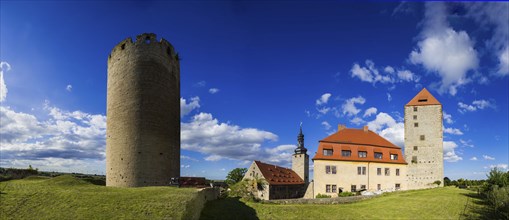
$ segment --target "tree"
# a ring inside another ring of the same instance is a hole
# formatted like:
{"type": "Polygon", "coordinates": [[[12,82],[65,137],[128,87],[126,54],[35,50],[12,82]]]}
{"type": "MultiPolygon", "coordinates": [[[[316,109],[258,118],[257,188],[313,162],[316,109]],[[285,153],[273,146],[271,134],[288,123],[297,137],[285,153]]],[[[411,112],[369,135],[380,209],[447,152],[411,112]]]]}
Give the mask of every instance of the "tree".
{"type": "Polygon", "coordinates": [[[435,184],[438,186],[440,186],[441,182],[442,181],[438,180],[432,183],[435,184]]]}
{"type": "Polygon", "coordinates": [[[247,172],[247,168],[236,168],[232,170],[228,173],[228,174],[225,181],[227,184],[232,185],[241,181],[243,178],[246,172],[247,172]]]}
{"type": "Polygon", "coordinates": [[[451,181],[448,177],[444,177],[444,186],[448,186],[451,185],[451,181]]]}

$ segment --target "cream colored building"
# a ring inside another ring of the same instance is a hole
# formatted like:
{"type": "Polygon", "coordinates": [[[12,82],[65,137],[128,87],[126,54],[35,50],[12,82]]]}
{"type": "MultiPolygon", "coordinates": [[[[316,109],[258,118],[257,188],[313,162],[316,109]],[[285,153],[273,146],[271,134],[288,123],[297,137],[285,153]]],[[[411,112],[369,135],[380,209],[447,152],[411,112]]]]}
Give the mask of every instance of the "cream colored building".
{"type": "Polygon", "coordinates": [[[317,194],[326,194],[335,197],[341,192],[354,192],[362,190],[375,191],[379,190],[390,191],[407,189],[406,172],[407,174],[407,164],[399,147],[393,144],[377,134],[369,130],[366,125],[363,129],[350,129],[340,125],[337,132],[322,140],[319,143],[318,151],[313,159],[314,161],[314,186],[313,193],[315,198],[317,194]]]}
{"type": "Polygon", "coordinates": [[[438,100],[434,97],[424,88],[405,106],[405,157],[408,162],[408,183],[409,189],[419,189],[435,187],[434,181],[441,181],[441,186],[443,186],[443,131],[442,106],[438,100]]]}

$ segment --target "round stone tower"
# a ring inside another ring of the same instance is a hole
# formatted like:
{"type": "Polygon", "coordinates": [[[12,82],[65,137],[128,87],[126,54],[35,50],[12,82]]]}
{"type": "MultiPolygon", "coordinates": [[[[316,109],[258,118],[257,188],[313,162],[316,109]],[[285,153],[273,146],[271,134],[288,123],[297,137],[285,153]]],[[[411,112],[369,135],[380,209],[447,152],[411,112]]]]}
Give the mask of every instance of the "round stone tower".
{"type": "Polygon", "coordinates": [[[178,56],[170,43],[163,39],[157,41],[155,34],[140,34],[134,43],[130,37],[124,40],[114,47],[108,59],[107,108],[106,171],[106,185],[123,187],[160,186],[169,184],[171,177],[180,177],[180,72],[178,56]]]}

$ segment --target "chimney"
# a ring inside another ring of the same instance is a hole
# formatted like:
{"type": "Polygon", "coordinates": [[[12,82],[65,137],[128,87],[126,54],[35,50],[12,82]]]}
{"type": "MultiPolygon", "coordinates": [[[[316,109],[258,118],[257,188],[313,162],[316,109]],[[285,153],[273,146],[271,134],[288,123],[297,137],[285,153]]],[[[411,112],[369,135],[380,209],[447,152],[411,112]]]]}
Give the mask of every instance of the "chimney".
{"type": "Polygon", "coordinates": [[[338,132],[346,128],[346,126],[342,124],[338,124],[338,132]]]}
{"type": "Polygon", "coordinates": [[[369,127],[367,125],[363,127],[364,132],[368,132],[369,131],[369,127]]]}

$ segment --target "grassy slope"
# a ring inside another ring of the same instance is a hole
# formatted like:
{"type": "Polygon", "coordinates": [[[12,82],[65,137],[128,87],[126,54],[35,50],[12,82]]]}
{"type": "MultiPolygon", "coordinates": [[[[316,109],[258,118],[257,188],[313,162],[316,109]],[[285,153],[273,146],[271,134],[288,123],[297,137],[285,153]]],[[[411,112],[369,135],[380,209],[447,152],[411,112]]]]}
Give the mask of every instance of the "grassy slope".
{"type": "Polygon", "coordinates": [[[196,189],[182,189],[167,187],[120,188],[99,186],[68,176],[61,176],[52,179],[42,178],[33,178],[4,182],[0,182],[0,219],[12,218],[19,219],[109,219],[113,218],[132,219],[182,219],[189,201],[195,197],[196,189]]]}
{"type": "Polygon", "coordinates": [[[480,199],[471,197],[476,194],[466,190],[448,187],[427,190],[409,191],[393,193],[373,199],[350,204],[330,205],[285,205],[265,204],[248,202],[246,203],[233,199],[227,199],[208,202],[202,213],[202,219],[287,219],[462,219],[467,218],[476,219],[480,217],[478,213],[473,210],[483,209],[480,199]],[[468,199],[468,205],[464,214],[465,206],[468,199]]]}

